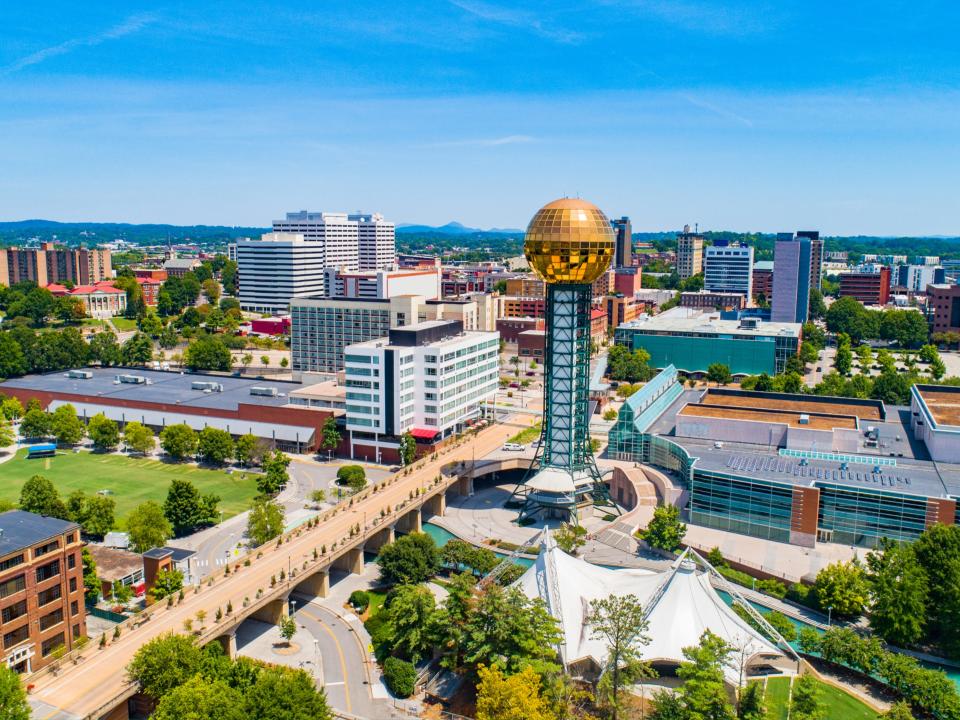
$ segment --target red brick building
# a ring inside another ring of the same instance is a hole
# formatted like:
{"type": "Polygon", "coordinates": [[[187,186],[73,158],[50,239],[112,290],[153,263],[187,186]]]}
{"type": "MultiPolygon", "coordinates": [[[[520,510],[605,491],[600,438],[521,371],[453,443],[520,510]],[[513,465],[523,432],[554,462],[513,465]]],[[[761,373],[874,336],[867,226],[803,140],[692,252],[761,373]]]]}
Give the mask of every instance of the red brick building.
{"type": "Polygon", "coordinates": [[[960,285],[933,284],[926,288],[932,321],[931,333],[945,333],[949,332],[960,333],[960,285]]]}
{"type": "Polygon", "coordinates": [[[891,280],[891,274],[888,266],[879,267],[877,272],[863,272],[845,273],[840,276],[840,297],[853,297],[865,305],[876,306],[886,305],[889,300],[891,280]]]}
{"type": "Polygon", "coordinates": [[[613,291],[626,296],[632,296],[642,289],[642,276],[640,272],[625,272],[617,270],[614,276],[614,286],[613,291]]]}
{"type": "Polygon", "coordinates": [[[517,297],[505,296],[500,299],[501,305],[501,316],[511,318],[533,317],[537,318],[541,318],[545,317],[545,306],[546,302],[544,297],[517,297]]]}
{"type": "Polygon", "coordinates": [[[4,664],[18,672],[27,673],[36,671],[52,661],[54,652],[61,647],[68,651],[72,649],[77,639],[86,634],[83,573],[79,525],[75,523],[16,510],[0,513],[0,633],[2,637],[2,656],[4,664]]]}
{"type": "Polygon", "coordinates": [[[546,332],[543,330],[528,330],[518,334],[518,357],[531,358],[539,361],[543,359],[545,351],[545,342],[546,332]]]}
{"type": "Polygon", "coordinates": [[[519,317],[515,318],[501,318],[496,321],[496,329],[500,334],[501,339],[505,342],[513,343],[517,342],[519,333],[529,330],[541,330],[545,329],[545,322],[543,318],[525,317],[519,317]]]}

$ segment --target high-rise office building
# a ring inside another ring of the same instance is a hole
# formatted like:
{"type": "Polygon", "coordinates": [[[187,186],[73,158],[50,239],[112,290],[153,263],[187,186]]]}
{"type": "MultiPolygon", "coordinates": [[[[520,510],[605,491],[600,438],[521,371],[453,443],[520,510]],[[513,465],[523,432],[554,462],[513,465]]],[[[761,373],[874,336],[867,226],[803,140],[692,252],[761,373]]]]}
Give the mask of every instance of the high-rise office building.
{"type": "Polygon", "coordinates": [[[380,214],[352,214],[328,212],[311,212],[305,210],[287,214],[284,220],[273,221],[274,232],[301,233],[306,241],[321,243],[325,249],[324,266],[350,270],[364,270],[389,269],[395,264],[395,229],[393,223],[385,221],[380,214]]]}
{"type": "Polygon", "coordinates": [[[771,304],[771,320],[775,322],[804,323],[808,317],[810,292],[812,280],[811,264],[812,260],[812,243],[811,238],[791,233],[779,233],[775,243],[773,278],[773,294],[771,304]]]}
{"type": "Polygon", "coordinates": [[[824,245],[819,236],[819,231],[798,231],[795,235],[799,238],[805,238],[810,240],[811,248],[810,283],[810,288],[822,289],[822,270],[824,258],[824,245]]]}
{"type": "Polygon", "coordinates": [[[324,289],[325,248],[323,243],[307,241],[301,233],[275,232],[266,234],[259,240],[243,239],[237,240],[239,299],[242,309],[262,313],[280,313],[288,310],[291,300],[295,298],[323,295],[324,289]]]}
{"type": "Polygon", "coordinates": [[[620,218],[612,220],[611,224],[614,230],[615,236],[615,247],[614,268],[632,267],[632,229],[629,217],[624,216],[620,218]]]}
{"type": "Polygon", "coordinates": [[[677,258],[676,265],[679,278],[683,280],[702,272],[704,237],[690,230],[689,225],[685,225],[682,233],[677,235],[677,258]]]}
{"type": "Polygon", "coordinates": [[[718,243],[706,248],[704,255],[704,289],[710,291],[736,292],[745,295],[748,299],[752,297],[752,275],[754,251],[753,247],[742,245],[729,245],[725,243],[718,243]]]}

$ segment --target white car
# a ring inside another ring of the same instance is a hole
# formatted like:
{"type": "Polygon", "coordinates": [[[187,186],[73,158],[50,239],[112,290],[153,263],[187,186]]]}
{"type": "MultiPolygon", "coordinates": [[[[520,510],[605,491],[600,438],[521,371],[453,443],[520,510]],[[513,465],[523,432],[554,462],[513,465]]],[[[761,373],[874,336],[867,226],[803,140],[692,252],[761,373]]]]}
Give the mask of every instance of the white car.
{"type": "Polygon", "coordinates": [[[504,444],[502,449],[505,451],[524,451],[526,448],[526,446],[522,444],[508,442],[504,444]]]}

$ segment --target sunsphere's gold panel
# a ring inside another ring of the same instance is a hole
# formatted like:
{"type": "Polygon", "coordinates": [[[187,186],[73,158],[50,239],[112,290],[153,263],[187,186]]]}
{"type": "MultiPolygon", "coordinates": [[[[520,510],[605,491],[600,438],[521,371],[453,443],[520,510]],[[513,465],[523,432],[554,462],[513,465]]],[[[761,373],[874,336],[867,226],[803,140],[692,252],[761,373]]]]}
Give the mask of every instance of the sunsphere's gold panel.
{"type": "Polygon", "coordinates": [[[560,199],[546,205],[538,211],[529,224],[526,232],[524,248],[526,258],[538,276],[548,283],[561,283],[590,284],[600,276],[609,266],[613,257],[615,238],[610,222],[603,212],[591,203],[580,199],[560,199]]]}

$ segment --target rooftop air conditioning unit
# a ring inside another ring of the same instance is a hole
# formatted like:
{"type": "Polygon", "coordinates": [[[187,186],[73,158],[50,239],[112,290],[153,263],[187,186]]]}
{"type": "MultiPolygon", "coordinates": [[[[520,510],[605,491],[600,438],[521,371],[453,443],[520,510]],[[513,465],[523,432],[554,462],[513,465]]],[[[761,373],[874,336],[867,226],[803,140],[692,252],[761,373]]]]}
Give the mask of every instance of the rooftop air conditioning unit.
{"type": "Polygon", "coordinates": [[[262,396],[271,397],[276,397],[278,393],[276,388],[270,387],[264,387],[256,386],[250,388],[250,395],[262,396]]]}
{"type": "Polygon", "coordinates": [[[146,377],[129,374],[125,374],[123,375],[117,375],[115,379],[117,382],[125,384],[146,384],[146,377]]]}
{"type": "Polygon", "coordinates": [[[88,370],[70,370],[64,376],[71,379],[90,379],[93,377],[93,373],[88,370]]]}
{"type": "Polygon", "coordinates": [[[810,417],[809,414],[800,414],[799,418],[798,423],[802,425],[809,425],[810,421],[810,417]]]}

